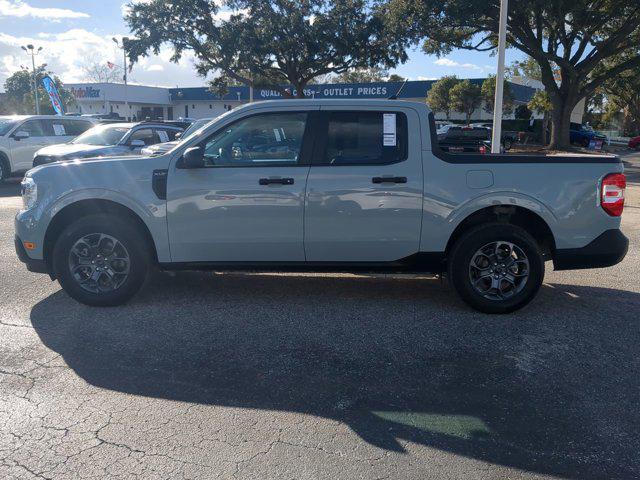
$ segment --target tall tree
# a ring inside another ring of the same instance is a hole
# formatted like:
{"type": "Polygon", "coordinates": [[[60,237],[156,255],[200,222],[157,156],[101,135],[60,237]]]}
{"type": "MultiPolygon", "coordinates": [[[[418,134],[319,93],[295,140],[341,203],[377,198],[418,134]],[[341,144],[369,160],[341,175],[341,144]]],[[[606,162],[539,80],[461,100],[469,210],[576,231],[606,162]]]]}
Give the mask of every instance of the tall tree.
{"type": "MultiPolygon", "coordinates": [[[[495,99],[496,77],[494,76],[490,76],[483,81],[481,88],[482,99],[484,104],[483,107],[486,112],[492,113],[494,108],[495,99]]],[[[505,80],[503,84],[503,113],[509,113],[513,110],[514,102],[513,94],[510,87],[510,84],[505,80]]]]}
{"type": "Polygon", "coordinates": [[[535,112],[540,115],[543,115],[541,140],[543,144],[547,145],[548,137],[547,133],[549,121],[549,114],[553,108],[551,101],[547,92],[542,90],[537,90],[536,92],[530,100],[527,105],[530,110],[535,112]]]}
{"type": "MultiPolygon", "coordinates": [[[[607,80],[640,65],[640,2],[628,0],[528,0],[509,2],[507,41],[509,45],[532,57],[540,66],[541,79],[549,96],[553,109],[551,114],[552,126],[551,147],[556,148],[569,147],[569,130],[571,113],[580,100],[587,97],[607,80]],[[607,68],[596,72],[596,68],[607,61],[607,68]]],[[[389,29],[403,35],[411,41],[424,38],[423,48],[428,54],[445,55],[455,48],[484,51],[496,48],[499,19],[499,0],[389,0],[384,8],[389,12],[389,29]]]]}
{"type": "Polygon", "coordinates": [[[96,56],[88,57],[81,68],[83,74],[84,80],[97,83],[111,83],[122,79],[123,75],[123,72],[121,68],[115,65],[110,68],[107,62],[96,56]]]}
{"type": "Polygon", "coordinates": [[[218,15],[220,0],[152,0],[145,2],[131,2],[125,20],[137,38],[128,42],[127,49],[132,63],[151,52],[158,54],[162,45],[167,44],[173,47],[172,60],[178,61],[185,51],[192,51],[197,61],[197,70],[203,76],[218,70],[224,78],[234,79],[246,85],[254,85],[256,77],[267,81],[271,87],[287,97],[293,95],[287,89],[287,85],[293,86],[296,96],[302,97],[307,84],[316,77],[327,74],[340,74],[350,70],[377,66],[392,67],[408,58],[402,41],[386,31],[383,19],[376,14],[370,0],[230,0],[224,3],[236,13],[229,15],[218,15]]]}
{"type": "Polygon", "coordinates": [[[373,67],[371,68],[365,68],[349,70],[337,76],[334,80],[338,83],[360,83],[383,82],[388,75],[388,71],[380,67],[373,67]]]}
{"type": "Polygon", "coordinates": [[[451,89],[456,85],[462,81],[455,76],[445,76],[433,83],[427,94],[426,102],[429,107],[434,113],[441,112],[445,114],[447,120],[449,120],[452,108],[452,104],[450,94],[451,89]]]}
{"type": "Polygon", "coordinates": [[[458,83],[451,88],[450,93],[451,104],[454,109],[465,114],[465,118],[468,125],[473,114],[480,106],[482,102],[482,97],[481,88],[469,80],[465,80],[458,83]]]}
{"type": "MultiPolygon", "coordinates": [[[[23,69],[16,72],[7,78],[4,85],[5,91],[5,109],[9,109],[13,112],[19,114],[31,114],[35,113],[35,101],[33,93],[33,76],[31,70],[23,69]]],[[[54,81],[59,92],[62,101],[65,108],[74,102],[74,98],[70,92],[64,88],[60,79],[51,72],[46,70],[46,65],[36,66],[36,80],[38,91],[40,110],[41,114],[55,114],[51,102],[42,82],[44,76],[49,75],[54,81]]]]}

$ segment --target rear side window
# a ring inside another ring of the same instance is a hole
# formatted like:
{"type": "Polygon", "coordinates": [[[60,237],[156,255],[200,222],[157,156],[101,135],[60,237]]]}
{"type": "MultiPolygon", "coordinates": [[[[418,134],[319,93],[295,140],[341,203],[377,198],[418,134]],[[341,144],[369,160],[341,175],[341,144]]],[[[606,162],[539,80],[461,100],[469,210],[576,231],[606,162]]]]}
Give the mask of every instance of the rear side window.
{"type": "Polygon", "coordinates": [[[406,117],[403,113],[395,112],[353,111],[335,111],[329,113],[325,154],[320,159],[320,164],[327,165],[378,165],[398,163],[407,158],[408,144],[407,121],[406,117]]]}

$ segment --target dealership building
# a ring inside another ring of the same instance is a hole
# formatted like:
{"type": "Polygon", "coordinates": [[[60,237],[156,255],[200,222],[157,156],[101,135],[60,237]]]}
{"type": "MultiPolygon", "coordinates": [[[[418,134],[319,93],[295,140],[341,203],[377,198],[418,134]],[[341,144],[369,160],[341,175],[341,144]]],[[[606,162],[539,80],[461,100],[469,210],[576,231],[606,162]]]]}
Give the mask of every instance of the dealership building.
{"type": "MultiPolygon", "coordinates": [[[[168,88],[111,83],[84,83],[80,84],[65,84],[75,99],[75,104],[66,106],[68,111],[85,114],[103,114],[113,112],[122,117],[135,120],[152,119],[161,119],[172,120],[180,118],[190,118],[194,119],[215,117],[239,105],[252,101],[270,100],[283,98],[280,92],[270,89],[254,89],[252,93],[247,86],[229,87],[227,95],[221,96],[214,93],[205,87],[168,88]]],[[[305,90],[305,96],[320,99],[384,99],[397,94],[399,99],[410,101],[425,102],[427,93],[436,80],[409,81],[403,86],[403,82],[385,82],[346,84],[325,84],[309,85],[305,90]]],[[[516,106],[527,103],[538,89],[542,88],[541,83],[525,79],[514,79],[510,84],[516,106]]],[[[476,120],[490,120],[493,116],[482,108],[478,108],[472,117],[476,120]]],[[[576,116],[571,120],[581,122],[583,107],[576,106],[576,116]]],[[[452,119],[464,119],[464,115],[459,112],[452,112],[452,119]]],[[[470,79],[474,83],[481,85],[484,79],[470,79]]],[[[444,115],[438,111],[435,118],[444,120],[444,115]]]]}

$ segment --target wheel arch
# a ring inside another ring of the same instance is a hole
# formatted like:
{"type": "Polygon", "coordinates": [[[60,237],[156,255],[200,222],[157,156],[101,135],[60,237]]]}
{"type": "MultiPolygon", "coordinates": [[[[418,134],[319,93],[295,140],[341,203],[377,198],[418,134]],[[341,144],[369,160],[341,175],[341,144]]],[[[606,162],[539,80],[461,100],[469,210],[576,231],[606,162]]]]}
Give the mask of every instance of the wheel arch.
{"type": "Polygon", "coordinates": [[[536,241],[540,247],[546,259],[550,259],[555,249],[555,239],[552,230],[546,220],[536,212],[525,207],[517,205],[509,205],[501,204],[484,207],[477,210],[467,216],[456,226],[449,239],[445,250],[447,254],[459,238],[469,229],[485,223],[494,222],[519,226],[529,233],[536,241]]]}
{"type": "Polygon", "coordinates": [[[59,236],[63,230],[75,220],[84,216],[95,214],[113,214],[120,218],[124,218],[133,223],[143,234],[151,248],[152,258],[156,264],[158,260],[157,249],[151,233],[148,227],[139,215],[130,208],[122,204],[112,200],[102,199],[84,199],[73,202],[67,205],[57,212],[50,221],[45,234],[43,248],[43,258],[51,272],[52,253],[54,246],[59,236]]]}
{"type": "Polygon", "coordinates": [[[0,163],[2,163],[3,167],[5,167],[8,173],[8,177],[10,176],[12,172],[12,168],[11,163],[9,157],[5,151],[1,150],[0,151],[0,163]]]}

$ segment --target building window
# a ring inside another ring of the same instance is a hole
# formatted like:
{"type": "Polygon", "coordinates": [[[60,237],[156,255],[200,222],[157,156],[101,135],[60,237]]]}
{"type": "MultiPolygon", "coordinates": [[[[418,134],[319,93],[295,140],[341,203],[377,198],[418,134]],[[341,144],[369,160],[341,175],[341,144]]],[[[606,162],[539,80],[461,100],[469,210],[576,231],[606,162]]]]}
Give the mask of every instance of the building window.
{"type": "Polygon", "coordinates": [[[212,104],[209,104],[209,108],[212,109],[212,104]]]}
{"type": "Polygon", "coordinates": [[[193,103],[192,105],[192,109],[195,109],[195,105],[193,103]]]}

